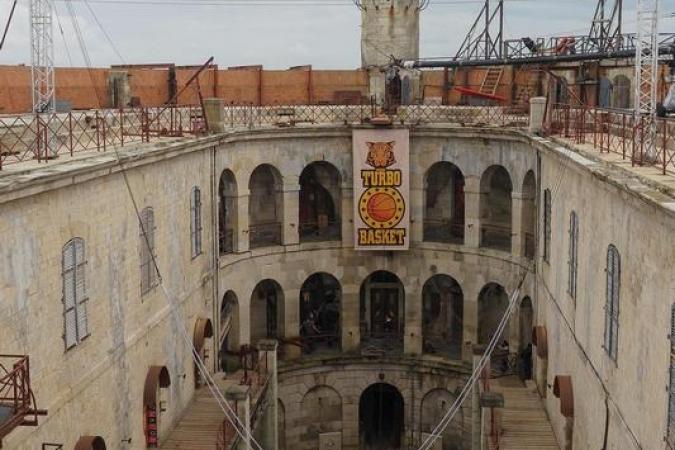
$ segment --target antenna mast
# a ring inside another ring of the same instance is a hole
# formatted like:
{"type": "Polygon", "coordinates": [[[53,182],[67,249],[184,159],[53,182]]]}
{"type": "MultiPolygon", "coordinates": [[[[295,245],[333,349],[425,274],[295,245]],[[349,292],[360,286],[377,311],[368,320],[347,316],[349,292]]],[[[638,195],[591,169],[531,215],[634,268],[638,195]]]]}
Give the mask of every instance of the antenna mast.
{"type": "Polygon", "coordinates": [[[31,52],[32,97],[34,113],[53,113],[55,109],[54,53],[53,30],[53,12],[51,0],[30,0],[31,36],[31,52]]]}
{"type": "Polygon", "coordinates": [[[637,23],[636,46],[635,77],[635,90],[634,94],[636,126],[642,125],[642,150],[648,161],[654,161],[656,157],[656,119],[659,47],[658,36],[658,20],[659,0],[637,0],[637,23]]]}

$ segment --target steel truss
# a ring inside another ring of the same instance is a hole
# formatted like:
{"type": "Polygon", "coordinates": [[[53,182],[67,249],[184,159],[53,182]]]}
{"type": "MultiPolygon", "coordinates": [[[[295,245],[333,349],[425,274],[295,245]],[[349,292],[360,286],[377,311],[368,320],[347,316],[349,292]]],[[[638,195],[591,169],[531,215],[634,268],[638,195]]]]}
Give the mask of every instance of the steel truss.
{"type": "Polygon", "coordinates": [[[640,115],[642,120],[636,120],[642,139],[642,148],[648,161],[656,159],[656,120],[659,48],[658,22],[659,4],[658,0],[637,0],[637,18],[636,51],[634,93],[635,111],[636,117],[640,115]]]}

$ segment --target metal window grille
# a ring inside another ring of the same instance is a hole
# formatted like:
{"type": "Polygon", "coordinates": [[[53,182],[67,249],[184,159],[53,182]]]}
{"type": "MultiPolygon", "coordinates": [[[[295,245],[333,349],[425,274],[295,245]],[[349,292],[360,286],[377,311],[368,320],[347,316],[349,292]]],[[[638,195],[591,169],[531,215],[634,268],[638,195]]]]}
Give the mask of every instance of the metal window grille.
{"type": "Polygon", "coordinates": [[[569,270],[568,283],[568,292],[572,299],[576,300],[577,294],[577,284],[578,262],[578,250],[579,228],[579,224],[578,217],[575,211],[572,211],[570,215],[569,242],[569,249],[568,266],[569,270]]]}
{"type": "Polygon", "coordinates": [[[202,254],[202,214],[201,191],[197,186],[192,189],[191,202],[191,231],[192,253],[192,257],[194,258],[202,254]]]}
{"type": "Polygon", "coordinates": [[[543,258],[546,262],[550,262],[550,255],[551,233],[551,192],[548,188],[544,192],[544,239],[543,254],[543,258]]]}
{"type": "Polygon", "coordinates": [[[62,251],[62,284],[64,312],[64,332],[63,337],[66,350],[70,349],[82,342],[89,334],[87,314],[87,306],[88,298],[86,292],[85,267],[86,269],[85,247],[84,240],[80,238],[74,238],[65,245],[62,251]]]}
{"type": "Polygon", "coordinates": [[[155,227],[154,212],[152,208],[148,207],[141,212],[140,235],[141,282],[141,294],[145,295],[157,285],[158,278],[156,269],[154,264],[154,260],[156,256],[155,251],[155,227]]]}
{"type": "Polygon", "coordinates": [[[605,334],[604,338],[605,342],[604,347],[609,356],[617,362],[618,352],[619,314],[620,284],[620,256],[618,251],[614,245],[610,245],[607,254],[606,282],[607,286],[605,312],[605,334]]]}

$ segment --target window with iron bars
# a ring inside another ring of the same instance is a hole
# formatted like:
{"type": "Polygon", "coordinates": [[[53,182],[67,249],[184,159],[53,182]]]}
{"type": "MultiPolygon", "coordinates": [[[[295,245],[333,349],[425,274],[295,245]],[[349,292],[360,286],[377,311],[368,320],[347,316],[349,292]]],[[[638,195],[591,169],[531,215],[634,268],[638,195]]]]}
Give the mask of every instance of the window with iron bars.
{"type": "Polygon", "coordinates": [[[550,262],[550,256],[551,248],[550,250],[551,240],[551,221],[552,217],[551,204],[551,192],[549,188],[544,191],[544,218],[543,222],[544,234],[543,257],[544,261],[550,262]]]}
{"type": "Polygon", "coordinates": [[[578,263],[578,251],[579,229],[579,220],[576,212],[572,211],[570,215],[569,242],[568,269],[569,269],[568,278],[568,292],[572,299],[576,301],[577,295],[577,285],[578,263]]]}
{"type": "Polygon", "coordinates": [[[607,252],[606,283],[605,327],[604,346],[605,350],[612,360],[616,362],[618,357],[619,312],[620,294],[620,281],[621,269],[620,256],[617,249],[614,245],[610,245],[607,252]]]}
{"type": "Polygon", "coordinates": [[[191,234],[192,254],[192,258],[195,258],[202,254],[202,211],[201,192],[199,188],[195,186],[192,190],[191,197],[191,234]]]}
{"type": "Polygon", "coordinates": [[[62,250],[62,300],[64,307],[64,332],[63,336],[66,351],[76,346],[89,336],[87,313],[87,301],[85,271],[86,267],[85,248],[84,240],[80,238],[74,238],[65,245],[62,250]]]}
{"type": "Polygon", "coordinates": [[[155,227],[154,212],[151,207],[147,207],[141,213],[140,228],[140,249],[141,271],[141,296],[149,293],[158,283],[157,273],[154,262],[156,257],[155,250],[155,227]]]}

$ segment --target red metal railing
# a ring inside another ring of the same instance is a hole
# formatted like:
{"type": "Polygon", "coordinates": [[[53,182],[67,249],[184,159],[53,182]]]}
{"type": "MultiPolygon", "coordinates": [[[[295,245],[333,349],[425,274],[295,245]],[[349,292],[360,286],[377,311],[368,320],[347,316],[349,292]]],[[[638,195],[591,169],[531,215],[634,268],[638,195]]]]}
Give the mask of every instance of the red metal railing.
{"type": "Polygon", "coordinates": [[[36,426],[38,422],[38,415],[43,415],[47,412],[37,410],[35,398],[31,389],[30,378],[30,368],[28,356],[0,355],[0,448],[2,439],[18,426],[36,426]]]}
{"type": "Polygon", "coordinates": [[[656,131],[655,150],[654,154],[649,154],[645,145],[650,125],[649,118],[642,116],[636,116],[630,111],[589,108],[584,106],[553,105],[550,111],[546,129],[550,135],[558,135],[577,144],[586,144],[602,153],[612,153],[620,156],[624,160],[630,160],[633,166],[649,166],[657,168],[662,174],[675,173],[675,142],[673,138],[675,130],[675,121],[668,119],[656,119],[655,123],[656,131]]]}
{"type": "Polygon", "coordinates": [[[117,110],[112,109],[50,114],[37,114],[0,117],[0,170],[7,165],[29,160],[46,161],[64,155],[72,156],[76,153],[84,151],[106,151],[109,147],[124,146],[131,143],[150,142],[151,138],[168,137],[179,137],[189,134],[198,134],[206,130],[201,107],[174,107],[164,108],[132,108],[117,110]]]}

